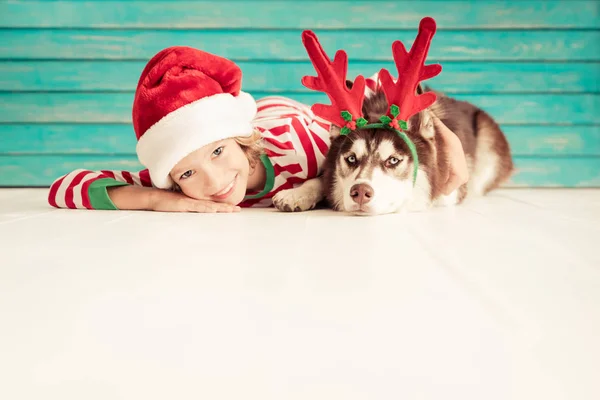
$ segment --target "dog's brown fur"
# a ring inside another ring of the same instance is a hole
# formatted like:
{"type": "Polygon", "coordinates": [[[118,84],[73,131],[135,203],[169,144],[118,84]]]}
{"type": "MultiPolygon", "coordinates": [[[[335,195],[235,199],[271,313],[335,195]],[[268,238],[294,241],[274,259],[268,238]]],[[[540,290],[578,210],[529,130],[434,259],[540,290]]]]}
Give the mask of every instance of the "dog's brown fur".
{"type": "MultiPolygon", "coordinates": [[[[457,203],[462,202],[469,192],[469,187],[476,194],[485,194],[496,188],[510,177],[513,170],[513,165],[509,144],[499,126],[486,112],[467,102],[457,100],[436,92],[438,99],[430,109],[419,113],[410,118],[407,134],[415,145],[419,159],[419,167],[427,173],[430,185],[430,194],[429,199],[432,203],[442,195],[449,167],[448,160],[444,157],[446,144],[441,135],[438,128],[425,113],[430,111],[441,120],[459,138],[468,161],[469,172],[473,180],[478,178],[478,168],[483,166],[486,157],[497,157],[496,170],[493,177],[487,182],[481,182],[481,187],[465,184],[458,189],[457,203]]],[[[338,136],[339,130],[334,131],[332,142],[326,161],[323,178],[328,202],[335,208],[336,202],[334,194],[336,172],[339,168],[340,155],[346,153],[355,139],[362,138],[374,148],[382,140],[391,140],[399,153],[410,156],[410,152],[405,142],[395,132],[384,129],[369,129],[356,131],[344,136],[338,136]]],[[[363,114],[370,124],[379,122],[379,117],[386,114],[389,106],[384,93],[380,91],[366,98],[363,105],[363,114]]],[[[423,89],[419,86],[417,93],[423,93],[423,89]]]]}
{"type": "Polygon", "coordinates": [[[485,195],[490,191],[497,188],[508,180],[514,171],[514,167],[509,142],[497,123],[488,113],[468,102],[457,100],[437,92],[438,100],[431,106],[431,111],[453,132],[459,137],[469,164],[471,179],[469,187],[474,190],[476,195],[485,195]],[[482,185],[481,189],[476,187],[479,183],[477,179],[479,171],[491,155],[497,157],[497,169],[494,179],[488,183],[482,185]]]}
{"type": "MultiPolygon", "coordinates": [[[[418,204],[407,208],[423,209],[434,204],[459,204],[469,195],[483,195],[498,187],[510,177],[513,171],[513,165],[509,143],[496,122],[483,110],[467,102],[457,100],[436,92],[438,99],[430,108],[420,112],[409,119],[406,133],[415,145],[419,160],[419,177],[411,195],[418,204]],[[449,170],[449,163],[445,156],[447,145],[432,118],[432,114],[441,120],[461,141],[467,161],[470,178],[468,183],[461,186],[451,198],[442,195],[449,170]]],[[[359,173],[361,178],[375,168],[380,168],[386,176],[391,176],[399,182],[412,182],[412,159],[408,146],[396,132],[385,129],[367,129],[354,131],[344,136],[339,136],[339,127],[332,129],[332,141],[325,163],[323,176],[298,188],[282,192],[274,198],[276,207],[282,210],[303,211],[312,208],[324,197],[333,209],[345,211],[339,182],[358,168],[368,169],[359,173]],[[384,140],[392,143],[396,153],[404,161],[396,167],[384,166],[384,161],[377,154],[378,147],[384,140]],[[369,159],[358,160],[357,165],[349,166],[345,158],[355,142],[363,140],[369,159]]],[[[380,117],[388,112],[389,105],[383,92],[379,91],[364,99],[363,114],[369,123],[378,123],[380,117]]],[[[419,86],[417,92],[430,91],[419,86]]]]}

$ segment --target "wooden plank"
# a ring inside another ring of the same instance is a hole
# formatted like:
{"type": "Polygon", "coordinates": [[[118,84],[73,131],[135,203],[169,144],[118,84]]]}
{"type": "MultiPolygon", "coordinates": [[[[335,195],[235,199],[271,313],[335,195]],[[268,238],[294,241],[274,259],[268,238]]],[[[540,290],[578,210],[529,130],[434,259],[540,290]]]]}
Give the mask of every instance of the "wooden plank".
{"type": "Polygon", "coordinates": [[[449,1],[340,1],[304,0],[300,1],[189,1],[73,1],[50,2],[46,1],[12,1],[4,2],[0,19],[0,27],[15,27],[78,28],[83,27],[106,28],[192,29],[221,28],[339,29],[343,28],[364,29],[414,29],[424,15],[435,17],[441,29],[488,28],[496,29],[565,28],[599,28],[599,7],[596,1],[449,1]]]}
{"type": "MultiPolygon", "coordinates": [[[[139,163],[134,155],[107,156],[103,155],[50,155],[46,156],[36,155],[10,156],[0,155],[0,186],[47,186],[60,176],[78,168],[93,170],[112,169],[135,171],[143,168],[139,163]]],[[[514,177],[508,186],[549,187],[600,187],[600,157],[566,158],[516,157],[515,162],[519,172],[514,177]]]]}
{"type": "Polygon", "coordinates": [[[560,156],[600,156],[600,126],[504,126],[502,128],[506,135],[510,143],[513,154],[517,155],[560,156]]]}
{"type": "Polygon", "coordinates": [[[80,168],[92,170],[113,169],[132,171],[139,171],[142,167],[136,157],[132,155],[113,156],[99,155],[71,155],[67,156],[59,155],[39,156],[41,155],[8,156],[0,155],[0,186],[48,186],[58,177],[76,169],[80,168]]]}
{"type": "Polygon", "coordinates": [[[519,157],[514,160],[517,171],[510,181],[506,186],[509,187],[600,187],[600,158],[552,158],[530,157],[519,157]]]}
{"type": "MultiPolygon", "coordinates": [[[[94,123],[128,123],[131,119],[132,93],[0,93],[0,123],[13,123],[30,122],[42,123],[65,122],[94,123]]],[[[460,94],[453,97],[472,102],[487,111],[501,124],[600,124],[600,95],[590,94],[494,94],[487,95],[468,94],[460,94]]],[[[306,104],[329,101],[322,93],[296,93],[285,92],[281,94],[306,104]]],[[[265,97],[267,92],[250,92],[258,99],[265,97]]]]}
{"type": "MultiPolygon", "coordinates": [[[[88,124],[81,125],[73,124],[0,125],[0,154],[8,155],[39,154],[123,154],[131,155],[135,153],[136,139],[132,127],[127,124],[104,125],[88,124]]],[[[526,155],[549,156],[600,156],[600,126],[516,126],[506,125],[503,129],[509,140],[513,154],[519,156],[526,155]]]]}
{"type": "MultiPolygon", "coordinates": [[[[600,92],[600,63],[554,63],[534,62],[530,63],[498,62],[448,62],[442,63],[443,73],[425,83],[448,93],[489,93],[600,92]]],[[[141,72],[145,66],[144,61],[0,61],[0,91],[134,91],[141,72]]],[[[265,62],[241,61],[239,65],[244,75],[244,90],[272,92],[289,91],[309,91],[301,83],[301,78],[305,75],[315,75],[311,62],[285,62],[281,61],[265,62]]],[[[349,77],[354,77],[359,74],[370,76],[384,67],[396,74],[396,68],[392,62],[372,62],[358,61],[349,65],[349,77]]]]}
{"type": "MultiPolygon", "coordinates": [[[[263,31],[223,30],[163,30],[51,30],[19,29],[2,32],[3,39],[0,43],[0,59],[112,59],[147,60],[164,48],[177,45],[191,46],[235,60],[309,60],[301,43],[301,30],[263,31]]],[[[456,60],[517,61],[550,60],[570,61],[587,60],[600,61],[600,30],[588,31],[548,31],[448,31],[437,34],[431,46],[430,61],[456,60]]],[[[392,61],[391,44],[396,40],[401,40],[409,47],[412,43],[417,31],[382,31],[353,30],[349,31],[316,31],[324,47],[331,57],[341,47],[348,52],[351,62],[361,60],[392,61]]]]}
{"type": "Polygon", "coordinates": [[[13,125],[0,125],[0,154],[11,154],[15,155],[28,154],[51,154],[55,153],[66,154],[135,154],[136,138],[131,124],[114,124],[110,125],[88,124],[55,124],[13,125]]]}

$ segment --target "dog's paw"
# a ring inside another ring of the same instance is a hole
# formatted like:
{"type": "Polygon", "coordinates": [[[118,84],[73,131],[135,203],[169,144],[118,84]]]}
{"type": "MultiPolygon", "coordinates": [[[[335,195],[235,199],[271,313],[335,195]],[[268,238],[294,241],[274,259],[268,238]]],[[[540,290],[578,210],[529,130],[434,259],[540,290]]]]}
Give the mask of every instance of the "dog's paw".
{"type": "Polygon", "coordinates": [[[433,205],[436,207],[449,207],[458,204],[458,190],[454,190],[450,195],[442,195],[440,196],[435,200],[433,205]]]}
{"type": "Polygon", "coordinates": [[[284,190],[277,193],[273,198],[274,205],[278,210],[286,212],[298,212],[307,211],[313,209],[318,201],[318,197],[311,193],[301,187],[292,189],[284,190]]]}

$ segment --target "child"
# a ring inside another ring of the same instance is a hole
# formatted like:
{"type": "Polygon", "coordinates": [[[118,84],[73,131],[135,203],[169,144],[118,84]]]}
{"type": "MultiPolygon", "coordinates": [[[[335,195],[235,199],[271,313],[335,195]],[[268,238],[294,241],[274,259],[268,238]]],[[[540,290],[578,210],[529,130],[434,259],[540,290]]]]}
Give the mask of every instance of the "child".
{"type": "MultiPolygon", "coordinates": [[[[179,212],[234,212],[243,207],[270,207],[274,194],[294,187],[321,174],[323,161],[330,145],[329,123],[317,119],[308,106],[282,97],[267,97],[257,102],[241,89],[241,69],[229,60],[190,47],[172,47],[163,50],[152,58],[142,73],[137,86],[133,107],[133,123],[138,141],[136,149],[140,162],[147,168],[139,172],[76,170],[56,180],[51,186],[48,199],[50,205],[60,208],[149,210],[179,212]]],[[[442,125],[442,137],[453,146],[448,146],[451,167],[445,191],[449,193],[467,181],[468,177],[464,155],[458,137],[442,125]]],[[[376,75],[367,82],[375,84],[376,75]]]]}
{"type": "Polygon", "coordinates": [[[241,89],[242,74],[238,66],[229,60],[190,47],[172,47],[163,50],[153,57],[142,72],[136,91],[133,107],[133,123],[138,141],[136,149],[140,162],[147,168],[139,172],[76,170],[58,179],[51,185],[48,200],[53,207],[112,210],[116,209],[193,212],[233,212],[242,207],[267,207],[272,205],[272,197],[278,192],[318,176],[330,143],[328,124],[316,119],[309,107],[284,97],[268,97],[257,102],[241,89]]]}

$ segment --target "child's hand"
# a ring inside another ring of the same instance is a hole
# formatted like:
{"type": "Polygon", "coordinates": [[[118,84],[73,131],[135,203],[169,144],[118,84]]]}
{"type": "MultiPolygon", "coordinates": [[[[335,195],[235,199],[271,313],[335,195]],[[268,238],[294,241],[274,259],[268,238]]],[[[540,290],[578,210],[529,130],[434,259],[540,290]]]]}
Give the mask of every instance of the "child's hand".
{"type": "Polygon", "coordinates": [[[464,184],[468,182],[469,178],[469,173],[465,155],[461,142],[457,135],[453,132],[438,118],[434,115],[433,119],[434,123],[438,128],[442,137],[446,144],[446,156],[449,162],[448,176],[444,179],[445,185],[442,192],[447,196],[464,184]]]}
{"type": "Polygon", "coordinates": [[[224,203],[220,203],[207,200],[199,200],[191,198],[181,193],[172,192],[161,190],[160,193],[154,193],[153,198],[150,204],[151,211],[170,212],[184,212],[207,213],[224,213],[239,212],[241,207],[224,203]]]}
{"type": "Polygon", "coordinates": [[[128,185],[129,186],[112,187],[107,190],[110,198],[117,208],[121,210],[144,210],[164,212],[185,212],[208,213],[227,213],[240,211],[240,207],[227,204],[214,202],[207,200],[199,200],[193,199],[181,193],[173,192],[165,190],[128,185]]]}

